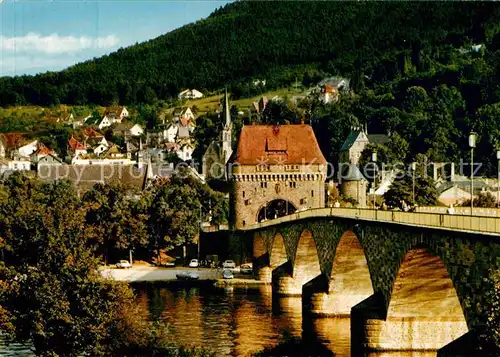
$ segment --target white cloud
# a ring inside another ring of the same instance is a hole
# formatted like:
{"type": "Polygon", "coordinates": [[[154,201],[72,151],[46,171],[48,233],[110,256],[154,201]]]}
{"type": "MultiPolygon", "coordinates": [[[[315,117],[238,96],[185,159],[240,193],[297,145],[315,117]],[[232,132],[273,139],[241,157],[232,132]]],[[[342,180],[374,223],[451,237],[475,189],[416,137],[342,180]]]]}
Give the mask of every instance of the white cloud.
{"type": "Polygon", "coordinates": [[[53,34],[48,36],[43,36],[37,33],[28,33],[27,35],[14,37],[0,36],[0,51],[6,51],[32,53],[54,54],[73,53],[90,49],[106,49],[111,48],[117,45],[119,41],[118,37],[114,35],[110,35],[103,37],[94,38],[86,36],[75,37],[73,36],[61,36],[57,34],[53,34]]]}

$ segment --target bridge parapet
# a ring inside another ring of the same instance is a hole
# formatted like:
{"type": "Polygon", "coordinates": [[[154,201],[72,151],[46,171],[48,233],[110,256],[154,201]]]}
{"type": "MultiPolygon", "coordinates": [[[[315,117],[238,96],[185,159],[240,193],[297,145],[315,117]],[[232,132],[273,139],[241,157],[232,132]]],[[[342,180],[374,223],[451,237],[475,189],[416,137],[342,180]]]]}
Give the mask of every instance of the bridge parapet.
{"type": "Polygon", "coordinates": [[[269,261],[254,266],[257,270],[262,268],[271,270],[264,275],[284,277],[277,281],[282,283],[278,292],[299,294],[298,283],[303,284],[302,297],[306,307],[314,313],[329,315],[357,315],[356,324],[362,327],[363,345],[373,349],[394,349],[403,344],[391,344],[390,340],[398,334],[400,341],[409,341],[405,348],[412,349],[438,349],[469,329],[484,326],[487,316],[485,296],[492,288],[487,278],[491,271],[500,270],[500,239],[500,217],[470,216],[347,208],[323,208],[304,211],[245,227],[240,232],[242,237],[253,237],[254,245],[258,235],[264,238],[259,255],[268,255],[269,261]],[[392,304],[426,306],[415,310],[411,316],[401,316],[390,312],[391,300],[392,304]],[[299,240],[306,235],[313,238],[317,251],[313,254],[304,254],[311,249],[299,250],[299,240]],[[293,272],[299,269],[307,272],[306,265],[315,266],[319,261],[320,275],[316,276],[317,269],[304,279],[295,279],[293,272]],[[438,312],[445,311],[440,304],[446,301],[441,296],[454,297],[454,310],[444,318],[438,312]],[[426,335],[425,331],[439,331],[441,335],[426,335]],[[351,305],[371,294],[370,281],[373,294],[355,306],[351,305]],[[301,263],[300,256],[307,256],[307,264],[301,263]],[[270,263],[277,256],[280,266],[270,263]],[[406,304],[406,296],[416,298],[406,304]],[[280,252],[272,246],[279,243],[280,252]],[[407,278],[397,282],[397,278],[403,276],[407,278]],[[287,268],[276,274],[281,266],[287,268]],[[426,316],[425,311],[432,312],[432,316],[426,316]],[[287,262],[282,265],[286,255],[287,262]]]}
{"type": "Polygon", "coordinates": [[[293,214],[274,219],[261,222],[241,228],[241,230],[253,230],[260,229],[288,222],[303,220],[310,218],[323,217],[351,218],[363,220],[385,222],[413,226],[417,226],[449,230],[457,231],[478,232],[485,234],[500,234],[500,217],[476,216],[455,215],[449,214],[390,211],[356,208],[320,208],[300,211],[293,214]]]}

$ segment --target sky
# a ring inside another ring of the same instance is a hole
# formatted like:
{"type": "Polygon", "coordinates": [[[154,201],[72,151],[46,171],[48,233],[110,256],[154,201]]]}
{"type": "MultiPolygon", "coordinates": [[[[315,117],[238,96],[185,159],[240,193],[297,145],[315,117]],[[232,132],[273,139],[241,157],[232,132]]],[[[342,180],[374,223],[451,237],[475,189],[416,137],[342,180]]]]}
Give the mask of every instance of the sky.
{"type": "Polygon", "coordinates": [[[214,10],[232,1],[229,0],[185,0],[181,1],[169,0],[43,0],[0,0],[0,76],[8,76],[38,73],[63,69],[71,65],[112,52],[120,48],[152,39],[184,25],[206,17],[214,10]]]}

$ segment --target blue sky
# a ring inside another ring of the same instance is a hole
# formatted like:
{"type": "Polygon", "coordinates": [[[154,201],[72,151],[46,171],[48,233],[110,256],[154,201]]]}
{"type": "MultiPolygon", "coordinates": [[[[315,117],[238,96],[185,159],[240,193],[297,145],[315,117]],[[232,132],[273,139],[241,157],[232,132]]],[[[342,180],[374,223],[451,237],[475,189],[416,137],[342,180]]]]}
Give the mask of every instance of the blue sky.
{"type": "Polygon", "coordinates": [[[186,0],[182,1],[162,0],[149,1],[139,0],[33,0],[29,1],[17,0],[0,0],[0,76],[7,76],[38,73],[50,70],[59,70],[79,62],[111,52],[119,48],[154,38],[184,25],[206,17],[215,9],[232,1],[186,0]]]}

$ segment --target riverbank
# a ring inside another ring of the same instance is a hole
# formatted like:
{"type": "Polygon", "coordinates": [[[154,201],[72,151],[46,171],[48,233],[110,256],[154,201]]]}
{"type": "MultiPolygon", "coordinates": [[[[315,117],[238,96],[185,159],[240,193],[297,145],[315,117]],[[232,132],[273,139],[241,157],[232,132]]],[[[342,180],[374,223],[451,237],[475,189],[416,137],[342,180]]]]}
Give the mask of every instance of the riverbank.
{"type": "Polygon", "coordinates": [[[111,278],[118,281],[124,281],[133,283],[138,282],[146,282],[177,281],[176,274],[187,271],[199,273],[199,277],[198,281],[214,281],[216,286],[220,287],[233,286],[257,286],[265,283],[254,279],[249,275],[241,275],[237,273],[235,279],[222,279],[222,273],[220,269],[202,268],[173,267],[171,268],[157,267],[145,265],[139,265],[126,269],[120,269],[104,267],[100,269],[102,276],[106,278],[111,278]]]}
{"type": "Polygon", "coordinates": [[[233,286],[242,287],[248,287],[259,286],[268,284],[268,283],[250,278],[234,278],[232,279],[218,279],[216,280],[214,285],[217,287],[229,287],[233,286]]]}
{"type": "Polygon", "coordinates": [[[176,274],[183,271],[191,271],[199,274],[199,280],[211,280],[215,281],[218,277],[217,270],[208,268],[189,268],[177,267],[169,268],[140,265],[127,269],[105,268],[100,269],[102,276],[106,278],[111,278],[118,281],[135,282],[167,281],[177,280],[176,274]]]}

